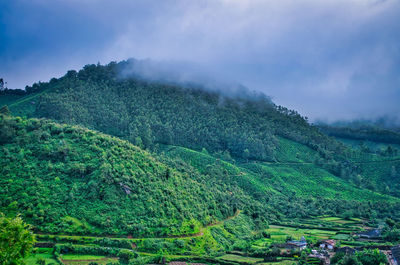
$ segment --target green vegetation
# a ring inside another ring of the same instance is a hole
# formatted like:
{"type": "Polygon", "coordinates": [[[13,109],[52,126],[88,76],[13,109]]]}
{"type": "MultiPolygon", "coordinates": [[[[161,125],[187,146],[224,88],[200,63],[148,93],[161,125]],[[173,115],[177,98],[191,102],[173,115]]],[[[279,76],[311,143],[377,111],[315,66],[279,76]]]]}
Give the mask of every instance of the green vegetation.
{"type": "MultiPolygon", "coordinates": [[[[216,92],[206,91],[200,87],[181,86],[151,82],[125,74],[131,62],[124,61],[105,65],[88,65],[78,72],[70,70],[64,77],[57,79],[53,78],[50,82],[35,84],[24,91],[5,90],[0,93],[1,104],[7,104],[14,115],[54,119],[62,123],[77,124],[128,140],[133,144],[151,151],[157,151],[160,144],[181,146],[198,151],[204,150],[223,159],[251,160],[286,163],[306,163],[321,168],[355,186],[399,197],[400,183],[398,176],[400,169],[399,153],[392,146],[373,156],[364,150],[353,150],[325,135],[318,128],[311,125],[296,112],[274,104],[265,96],[248,94],[242,97],[229,97],[216,92]],[[372,170],[367,162],[392,160],[391,164],[379,163],[372,170]]],[[[376,130],[374,140],[385,139],[394,143],[398,137],[397,133],[376,130]]]]}
{"type": "MultiPolygon", "coordinates": [[[[29,87],[24,91],[1,90],[0,98],[0,185],[4,190],[0,195],[0,210],[8,216],[19,214],[33,227],[42,246],[32,256],[25,260],[28,264],[59,261],[69,264],[96,262],[102,264],[113,262],[157,263],[175,259],[194,260],[202,258],[212,259],[219,255],[219,262],[228,264],[243,263],[267,264],[273,261],[277,264],[292,264],[300,253],[293,252],[282,254],[276,244],[304,236],[314,243],[331,237],[346,245],[365,245],[373,243],[356,241],[353,234],[369,226],[375,228],[380,221],[390,218],[383,232],[383,240],[392,244],[399,242],[400,200],[400,154],[397,150],[397,133],[373,131],[372,136],[349,137],[349,132],[332,136],[348,137],[341,142],[324,134],[296,112],[274,104],[266,96],[249,94],[245,97],[231,97],[196,87],[157,83],[122,75],[130,61],[105,65],[87,65],[80,72],[70,71],[63,77],[29,87]],[[347,143],[361,140],[375,141],[374,149],[362,144],[356,149],[347,143]]],[[[317,260],[305,257],[304,261],[314,265],[317,260]]]]}
{"type": "Polygon", "coordinates": [[[33,248],[35,238],[29,226],[23,222],[23,221],[19,216],[14,218],[10,218],[6,217],[0,212],[0,264],[9,265],[13,265],[22,264],[25,257],[29,256],[33,248]]]}
{"type": "Polygon", "coordinates": [[[358,252],[354,255],[347,255],[343,253],[337,253],[331,260],[331,264],[356,265],[374,265],[387,264],[387,259],[384,253],[380,252],[378,249],[372,250],[373,249],[369,250],[366,250],[358,252]]]}
{"type": "Polygon", "coordinates": [[[243,208],[246,198],[243,192],[234,187],[230,189],[215,183],[211,185],[201,179],[201,174],[197,178],[188,178],[188,173],[181,173],[156,160],[152,156],[127,142],[78,127],[58,124],[43,120],[14,118],[0,115],[0,133],[1,137],[0,164],[1,186],[6,188],[6,192],[0,194],[0,208],[8,212],[17,211],[23,213],[26,219],[39,230],[54,233],[91,234],[121,234],[138,236],[196,234],[202,225],[233,215],[238,208],[243,208]],[[230,191],[235,191],[235,196],[230,195],[230,191]]]}
{"type": "MultiPolygon", "coordinates": [[[[253,159],[269,161],[275,161],[279,152],[283,150],[280,146],[278,137],[284,137],[307,146],[319,153],[322,158],[333,164],[343,158],[345,147],[322,134],[295,111],[274,105],[267,97],[260,95],[238,98],[227,97],[215,92],[207,92],[198,87],[186,87],[150,82],[136,78],[122,78],[123,74],[130,66],[130,60],[111,64],[105,66],[97,65],[87,65],[80,72],[69,71],[64,77],[27,87],[25,95],[19,99],[9,101],[10,109],[15,115],[51,118],[61,122],[78,124],[126,139],[137,145],[152,150],[157,143],[177,145],[197,150],[206,149],[213,152],[224,152],[228,155],[245,159],[253,159]]],[[[2,93],[8,96],[14,92],[9,90],[2,93]]],[[[14,93],[20,94],[21,90],[14,93]]]]}
{"type": "Polygon", "coordinates": [[[396,199],[366,190],[361,190],[343,182],[326,171],[308,165],[286,165],[278,171],[274,167],[278,165],[258,163],[240,164],[219,160],[208,154],[178,147],[166,149],[158,156],[145,152],[125,141],[78,127],[58,124],[44,120],[14,118],[0,115],[1,148],[0,153],[2,184],[8,191],[1,195],[1,209],[8,212],[19,212],[39,230],[52,233],[91,234],[108,234],[142,236],[165,236],[197,234],[202,227],[233,215],[240,209],[260,228],[269,220],[275,220],[285,216],[297,217],[326,214],[344,214],[348,211],[356,209],[354,215],[370,217],[370,204],[375,203],[383,216],[397,216],[392,214],[399,205],[396,199]],[[343,186],[340,199],[335,197],[339,190],[338,185],[343,186]],[[311,186],[312,174],[317,178],[311,186]],[[325,181],[326,188],[317,187],[325,181]],[[317,198],[325,193],[325,199],[317,198]],[[319,176],[328,175],[326,180],[319,176]],[[291,200],[297,195],[299,200],[291,200]],[[301,186],[307,190],[298,190],[301,186]],[[368,197],[369,202],[362,203],[368,197]],[[301,168],[308,168],[304,173],[301,168]]]}
{"type": "Polygon", "coordinates": [[[217,258],[219,259],[227,261],[232,261],[241,263],[254,264],[259,262],[263,260],[264,259],[260,258],[247,257],[231,254],[227,254],[217,258]]]}

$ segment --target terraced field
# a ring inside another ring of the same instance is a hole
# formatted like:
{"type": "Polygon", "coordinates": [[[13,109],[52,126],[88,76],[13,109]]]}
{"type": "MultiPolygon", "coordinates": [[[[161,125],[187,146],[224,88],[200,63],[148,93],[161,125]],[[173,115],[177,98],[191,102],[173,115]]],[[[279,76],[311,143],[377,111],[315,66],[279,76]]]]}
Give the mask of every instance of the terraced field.
{"type": "Polygon", "coordinates": [[[94,262],[100,265],[107,264],[113,262],[117,262],[119,258],[113,258],[104,256],[84,255],[79,255],[69,254],[67,255],[62,255],[61,258],[62,263],[66,265],[87,265],[93,262],[94,262]]]}
{"type": "Polygon", "coordinates": [[[217,258],[217,260],[229,261],[236,262],[240,263],[253,264],[263,261],[263,259],[262,258],[258,258],[248,257],[237,255],[231,254],[227,254],[217,258]]]}

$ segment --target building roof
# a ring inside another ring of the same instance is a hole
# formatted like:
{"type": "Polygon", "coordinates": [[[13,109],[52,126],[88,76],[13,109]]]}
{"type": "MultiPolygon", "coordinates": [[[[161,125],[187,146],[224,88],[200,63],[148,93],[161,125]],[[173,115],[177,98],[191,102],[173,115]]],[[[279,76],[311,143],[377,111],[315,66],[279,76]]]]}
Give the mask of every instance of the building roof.
{"type": "Polygon", "coordinates": [[[374,229],[370,230],[358,233],[357,235],[361,237],[373,238],[377,238],[381,236],[381,230],[377,229],[374,229]]]}
{"type": "Polygon", "coordinates": [[[303,241],[288,241],[287,244],[292,245],[299,247],[302,247],[307,245],[307,242],[303,241]]]}
{"type": "Polygon", "coordinates": [[[330,239],[328,240],[322,241],[326,244],[328,244],[334,247],[336,243],[335,240],[330,239]]]}
{"type": "Polygon", "coordinates": [[[393,258],[395,259],[397,263],[400,263],[400,245],[396,245],[398,246],[393,247],[391,250],[393,258]]]}

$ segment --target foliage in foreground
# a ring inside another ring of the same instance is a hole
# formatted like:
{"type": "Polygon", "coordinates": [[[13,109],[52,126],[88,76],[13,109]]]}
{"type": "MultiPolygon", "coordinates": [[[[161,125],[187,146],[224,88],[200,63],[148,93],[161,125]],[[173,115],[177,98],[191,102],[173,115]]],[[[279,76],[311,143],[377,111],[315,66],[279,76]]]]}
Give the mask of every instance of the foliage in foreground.
{"type": "Polygon", "coordinates": [[[8,265],[12,265],[23,264],[22,260],[30,254],[32,250],[34,245],[35,239],[33,232],[29,229],[30,227],[26,224],[23,221],[19,216],[14,218],[9,218],[0,213],[0,264],[8,265]]]}

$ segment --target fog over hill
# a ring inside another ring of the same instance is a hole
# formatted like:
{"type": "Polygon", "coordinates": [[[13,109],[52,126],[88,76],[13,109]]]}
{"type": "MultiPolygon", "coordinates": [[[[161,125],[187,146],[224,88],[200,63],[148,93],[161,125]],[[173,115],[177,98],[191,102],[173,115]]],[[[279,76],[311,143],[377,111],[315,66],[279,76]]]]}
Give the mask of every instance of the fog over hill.
{"type": "Polygon", "coordinates": [[[374,119],[384,116],[399,117],[400,83],[399,76],[400,52],[398,47],[400,26],[400,3],[394,0],[378,1],[374,0],[362,1],[317,1],[313,0],[289,1],[201,1],[189,3],[181,0],[155,1],[64,1],[49,2],[17,0],[1,2],[0,7],[1,21],[0,72],[10,88],[22,88],[39,80],[46,81],[55,76],[61,76],[69,69],[79,69],[84,65],[90,63],[117,61],[133,57],[149,62],[154,73],[166,73],[172,81],[203,82],[205,86],[236,87],[240,84],[253,90],[261,91],[272,98],[275,103],[295,109],[312,120],[321,119],[328,121],[356,119],[374,119]]]}

